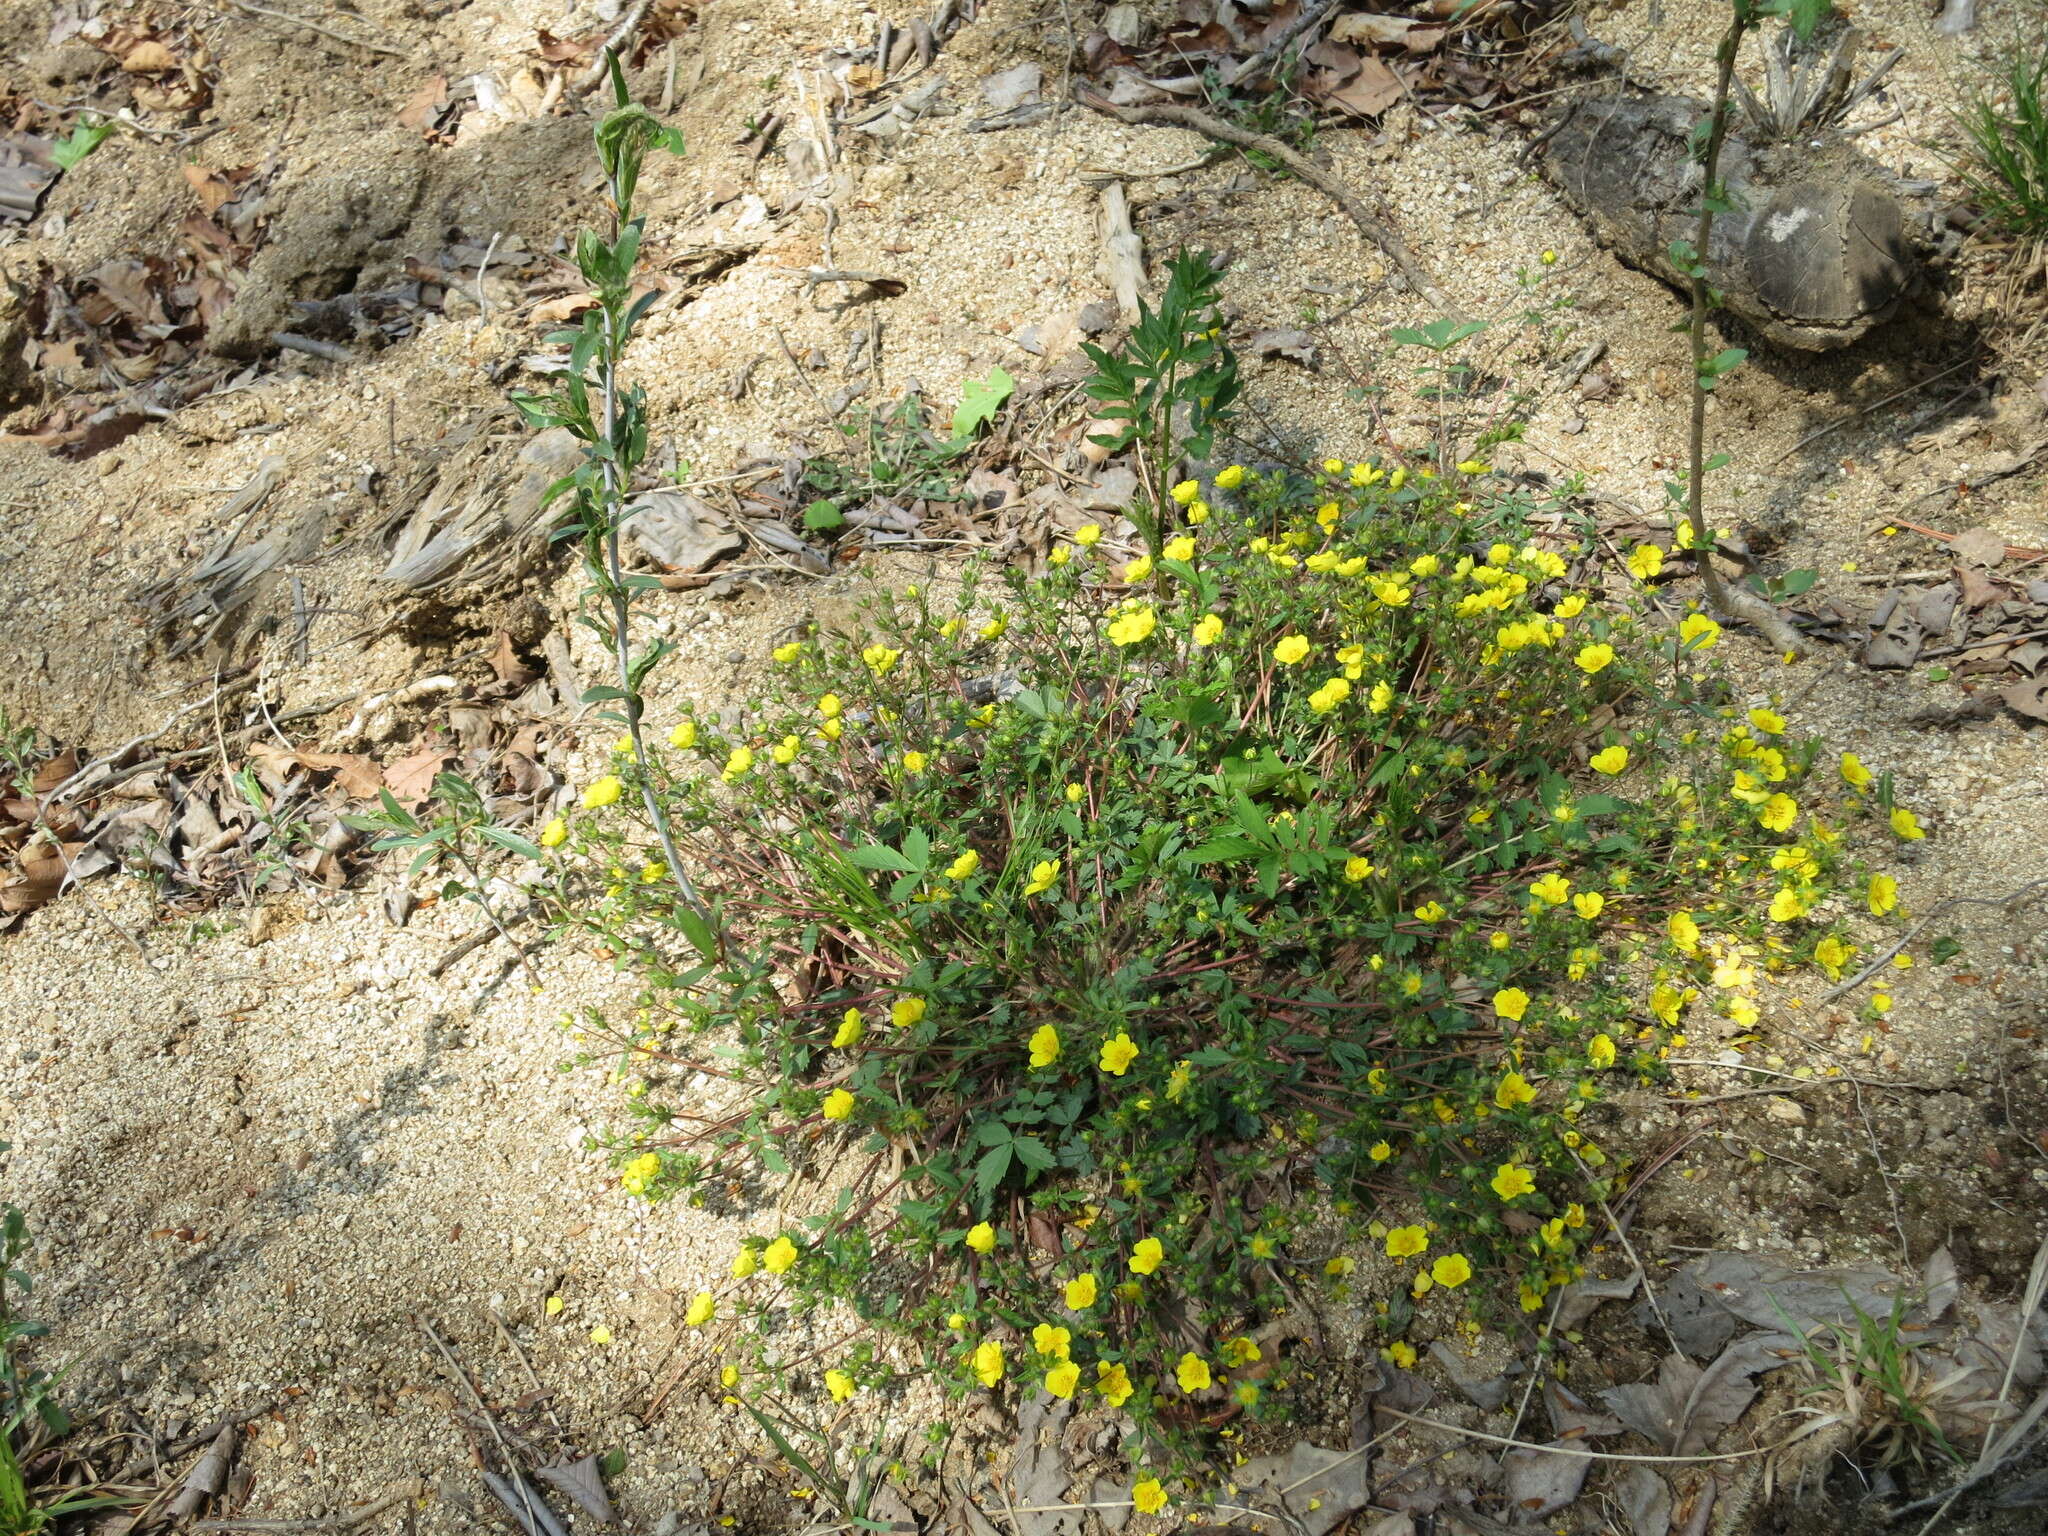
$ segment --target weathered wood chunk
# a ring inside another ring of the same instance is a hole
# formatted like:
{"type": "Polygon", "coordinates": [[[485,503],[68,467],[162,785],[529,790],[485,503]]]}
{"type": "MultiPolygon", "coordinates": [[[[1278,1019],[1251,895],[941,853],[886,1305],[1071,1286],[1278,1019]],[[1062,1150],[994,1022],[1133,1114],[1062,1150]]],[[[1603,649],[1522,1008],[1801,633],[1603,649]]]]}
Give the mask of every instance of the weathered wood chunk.
{"type": "MultiPolygon", "coordinates": [[[[1757,148],[1732,131],[1722,151],[1722,173],[1735,210],[1717,215],[1705,259],[1711,280],[1730,310],[1776,346],[1817,353],[1846,347],[1892,316],[1919,269],[1909,232],[1910,216],[1883,171],[1838,139],[1757,148]]],[[[1694,239],[1702,171],[1689,152],[1690,135],[1709,109],[1692,98],[1629,93],[1581,102],[1545,145],[1546,171],[1570,204],[1621,259],[1683,289],[1689,282],[1670,257],[1672,241],[1694,239]]]]}

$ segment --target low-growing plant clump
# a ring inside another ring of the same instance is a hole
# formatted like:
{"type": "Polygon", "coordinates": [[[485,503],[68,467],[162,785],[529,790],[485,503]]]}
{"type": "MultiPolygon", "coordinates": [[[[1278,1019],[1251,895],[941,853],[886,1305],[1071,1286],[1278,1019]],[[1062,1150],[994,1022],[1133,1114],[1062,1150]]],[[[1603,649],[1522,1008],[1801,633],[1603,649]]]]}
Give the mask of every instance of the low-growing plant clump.
{"type": "MultiPolygon", "coordinates": [[[[626,752],[582,794],[585,813],[549,827],[561,911],[645,975],[638,1013],[623,1027],[589,1015],[573,1027],[625,1082],[632,1117],[613,1143],[631,1195],[697,1199],[730,1178],[815,1168],[829,1142],[853,1151],[830,1209],[748,1242],[691,1319],[734,1319],[737,1380],[798,1387],[774,1346],[786,1314],[835,1303],[914,1342],[955,1391],[1017,1386],[1120,1408],[1148,1447],[1186,1449],[1231,1415],[1284,1416],[1294,1364],[1273,1328],[1309,1281],[1341,1284],[1366,1240],[1404,1267],[1378,1315],[1390,1355],[1412,1360],[1405,1336],[1457,1317],[1519,1317],[1576,1276],[1626,1159],[1597,1129],[1609,1085],[1656,1078],[1691,1015],[1755,1025],[1769,978],[1805,965],[1839,976],[1855,957],[1847,910],[1892,911],[1897,887],[1855,861],[1844,828],[1874,806],[1903,838],[1921,829],[1853,756],[1825,765],[1771,708],[1737,709],[1716,669],[1717,622],[1657,606],[1663,551],[1636,550],[1629,597],[1603,596],[1587,528],[1472,461],[1440,474],[1330,459],[1315,474],[1230,468],[1172,487],[1149,552],[1085,525],[1036,572],[971,567],[956,588],[877,593],[864,636],[793,639],[742,719],[682,714],[645,773],[725,937],[714,959],[687,952],[667,867],[638,814],[644,773],[626,752]],[[739,1109],[713,1119],[683,1086],[701,1071],[739,1095],[739,1109]]],[[[820,1378],[833,1397],[888,1380],[866,1350],[820,1378]]]]}

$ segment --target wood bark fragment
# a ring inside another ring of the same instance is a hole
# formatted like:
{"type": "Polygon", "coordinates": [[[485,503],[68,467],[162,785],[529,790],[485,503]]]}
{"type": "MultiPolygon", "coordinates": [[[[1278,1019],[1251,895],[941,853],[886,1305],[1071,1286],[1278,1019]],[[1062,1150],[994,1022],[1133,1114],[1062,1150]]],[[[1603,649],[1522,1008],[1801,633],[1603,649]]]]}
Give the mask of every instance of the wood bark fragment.
{"type": "Polygon", "coordinates": [[[1127,325],[1135,324],[1139,318],[1141,285],[1143,278],[1142,243],[1132,227],[1125,190],[1121,180],[1112,180],[1104,185],[1098,223],[1103,251],[1103,274],[1116,299],[1122,321],[1127,325]]]}
{"type": "MultiPolygon", "coordinates": [[[[1726,308],[1776,346],[1806,352],[1833,351],[1852,344],[1893,315],[1918,272],[1910,231],[1917,213],[1900,198],[1886,173],[1833,134],[1815,145],[1759,146],[1731,131],[1724,145],[1720,174],[1732,207],[1716,216],[1704,262],[1726,308]]],[[[1578,103],[1542,150],[1545,171],[1598,237],[1624,261],[1683,289],[1691,280],[1670,255],[1673,241],[1693,241],[1698,214],[1701,171],[1690,150],[1690,136],[1709,111],[1705,103],[1688,98],[1625,92],[1578,103]]]]}
{"type": "Polygon", "coordinates": [[[218,1493],[226,1478],[235,1438],[235,1430],[232,1426],[222,1428],[207,1451],[194,1466],[168,1509],[168,1517],[173,1521],[185,1519],[196,1513],[205,1501],[218,1493]]]}

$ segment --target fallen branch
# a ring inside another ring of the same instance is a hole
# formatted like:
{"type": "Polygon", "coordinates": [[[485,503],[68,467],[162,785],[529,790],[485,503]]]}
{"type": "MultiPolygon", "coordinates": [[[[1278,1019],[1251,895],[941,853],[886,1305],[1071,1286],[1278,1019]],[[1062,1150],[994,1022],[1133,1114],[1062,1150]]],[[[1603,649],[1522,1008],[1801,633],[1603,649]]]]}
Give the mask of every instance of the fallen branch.
{"type": "Polygon", "coordinates": [[[1465,318],[1424,273],[1401,236],[1366,210],[1344,184],[1277,138],[1247,130],[1193,107],[1173,104],[1122,107],[1085,88],[1076,93],[1080,103],[1131,126],[1154,125],[1181,127],[1241,148],[1255,150],[1282,165],[1290,174],[1335,202],[1367,239],[1381,250],[1414,289],[1444,313],[1458,320],[1465,318]]]}
{"type": "Polygon", "coordinates": [[[168,1517],[174,1521],[189,1518],[210,1498],[218,1494],[225,1481],[236,1434],[233,1427],[224,1427],[218,1433],[209,1449],[193,1467],[168,1509],[168,1517]]]}
{"type": "Polygon", "coordinates": [[[613,55],[625,53],[621,46],[637,32],[651,6],[652,0],[635,0],[635,2],[597,50],[597,60],[573,87],[575,94],[584,94],[595,88],[606,79],[613,55]]]}
{"type": "Polygon", "coordinates": [[[410,56],[406,51],[352,37],[305,18],[252,3],[248,0],[223,0],[227,5],[247,13],[271,19],[304,29],[351,47],[373,53],[396,58],[406,58],[410,56]]]}
{"type": "Polygon", "coordinates": [[[1904,935],[1883,951],[1859,973],[1814,999],[1814,1007],[1821,1006],[1859,987],[1875,975],[1946,911],[1958,906],[1971,905],[1992,906],[2010,909],[2030,894],[2048,887],[2048,879],[2041,879],[2020,887],[2005,896],[1996,898],[1955,897],[1938,904],[1904,935]]]}
{"type": "Polygon", "coordinates": [[[324,1516],[296,1519],[222,1519],[197,1522],[191,1527],[194,1532],[306,1533],[342,1532],[354,1529],[420,1496],[419,1485],[410,1483],[401,1486],[372,1502],[353,1509],[324,1516]]]}

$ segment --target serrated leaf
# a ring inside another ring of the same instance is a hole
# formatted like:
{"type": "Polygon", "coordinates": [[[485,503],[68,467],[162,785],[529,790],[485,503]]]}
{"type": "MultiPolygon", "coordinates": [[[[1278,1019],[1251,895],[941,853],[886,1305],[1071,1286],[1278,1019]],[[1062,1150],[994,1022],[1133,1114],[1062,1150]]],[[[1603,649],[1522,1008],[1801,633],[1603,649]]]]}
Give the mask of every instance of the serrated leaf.
{"type": "Polygon", "coordinates": [[[968,439],[990,422],[1015,390],[1015,381],[1002,367],[993,367],[985,379],[968,381],[963,388],[962,398],[952,420],[952,435],[955,440],[968,439]]]}

